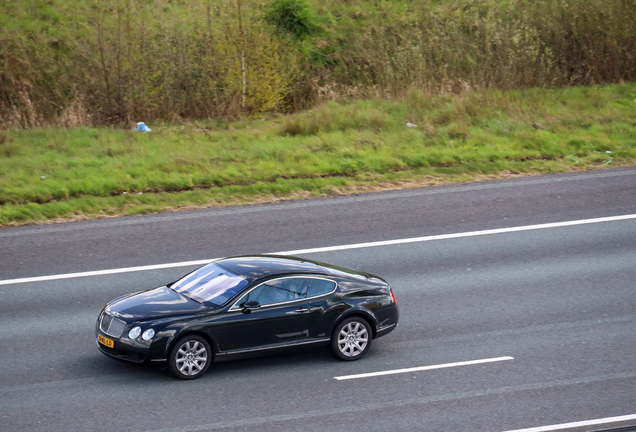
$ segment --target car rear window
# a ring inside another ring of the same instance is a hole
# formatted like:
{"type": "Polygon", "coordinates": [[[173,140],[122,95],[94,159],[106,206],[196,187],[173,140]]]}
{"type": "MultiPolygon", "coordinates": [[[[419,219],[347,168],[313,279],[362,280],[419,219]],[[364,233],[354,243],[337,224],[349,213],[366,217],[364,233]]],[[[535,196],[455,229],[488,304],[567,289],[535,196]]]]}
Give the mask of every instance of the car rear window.
{"type": "Polygon", "coordinates": [[[214,305],[222,305],[249,283],[246,279],[231,272],[215,264],[209,264],[185,276],[171,285],[170,288],[200,303],[211,303],[214,305]]]}
{"type": "Polygon", "coordinates": [[[333,281],[321,279],[310,279],[309,284],[308,293],[308,297],[313,297],[329,293],[334,290],[336,285],[333,281]]]}

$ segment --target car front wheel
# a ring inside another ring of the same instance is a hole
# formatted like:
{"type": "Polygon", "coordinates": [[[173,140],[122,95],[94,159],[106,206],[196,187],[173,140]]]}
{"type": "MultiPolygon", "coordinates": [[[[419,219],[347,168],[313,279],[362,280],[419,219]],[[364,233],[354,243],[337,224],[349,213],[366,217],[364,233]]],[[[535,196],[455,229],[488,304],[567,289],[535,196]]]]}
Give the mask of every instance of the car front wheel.
{"type": "Polygon", "coordinates": [[[349,361],[357,360],[364,356],[370,347],[372,339],[371,327],[365,319],[358,317],[354,317],[343,320],[335,329],[331,339],[331,350],[335,357],[342,360],[349,361]]]}
{"type": "Polygon", "coordinates": [[[187,335],[176,342],[170,352],[168,360],[168,371],[174,376],[180,379],[188,380],[197,378],[204,374],[210,365],[212,358],[212,354],[210,346],[206,340],[199,336],[195,335],[187,335]]]}

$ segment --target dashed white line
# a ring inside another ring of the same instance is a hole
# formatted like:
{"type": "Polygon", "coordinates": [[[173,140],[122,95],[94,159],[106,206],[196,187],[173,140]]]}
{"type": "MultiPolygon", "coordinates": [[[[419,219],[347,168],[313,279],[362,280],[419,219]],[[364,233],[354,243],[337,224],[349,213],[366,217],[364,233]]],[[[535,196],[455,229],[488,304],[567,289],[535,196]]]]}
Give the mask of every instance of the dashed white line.
{"type": "MultiPolygon", "coordinates": [[[[383,241],[334,246],[318,248],[304,249],[270,253],[281,255],[301,255],[324,252],[396,245],[421,242],[479,236],[535,230],[573,226],[588,224],[620,221],[632,219],[636,219],[636,214],[625,215],[581,220],[513,227],[469,232],[420,237],[383,241]]],[[[0,285],[5,285],[56,280],[94,276],[172,268],[205,264],[217,258],[210,259],[153,265],[102,270],[34,277],[4,280],[0,280],[0,285]]]]}
{"type": "Polygon", "coordinates": [[[401,369],[391,370],[376,372],[351,375],[334,377],[337,380],[347,380],[380,376],[415,372],[464,366],[512,360],[515,358],[508,356],[476,360],[433,365],[401,369]]]}

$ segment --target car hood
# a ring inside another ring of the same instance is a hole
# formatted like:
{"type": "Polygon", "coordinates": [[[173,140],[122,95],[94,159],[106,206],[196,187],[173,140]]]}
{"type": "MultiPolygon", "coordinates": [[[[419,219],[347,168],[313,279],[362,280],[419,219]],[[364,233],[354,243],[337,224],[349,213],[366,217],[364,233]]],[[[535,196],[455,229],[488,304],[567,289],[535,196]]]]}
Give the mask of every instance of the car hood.
{"type": "Polygon", "coordinates": [[[106,310],[114,315],[127,320],[142,320],[158,318],[164,318],[183,315],[188,315],[210,309],[195,301],[183,296],[167,287],[164,286],[141,292],[117,299],[108,304],[106,310]]]}

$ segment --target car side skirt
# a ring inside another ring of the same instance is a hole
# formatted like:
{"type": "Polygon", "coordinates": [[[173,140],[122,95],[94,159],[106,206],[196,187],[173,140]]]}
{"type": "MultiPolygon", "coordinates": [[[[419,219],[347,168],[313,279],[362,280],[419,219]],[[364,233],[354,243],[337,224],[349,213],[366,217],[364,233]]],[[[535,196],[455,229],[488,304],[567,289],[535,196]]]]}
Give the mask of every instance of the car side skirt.
{"type": "Polygon", "coordinates": [[[278,350],[293,349],[305,346],[305,347],[318,346],[322,345],[326,346],[330,342],[330,338],[324,338],[315,340],[289,343],[273,345],[262,347],[246,349],[236,350],[217,352],[215,355],[215,359],[227,358],[246,355],[249,356],[272,351],[273,352],[278,350]]]}

